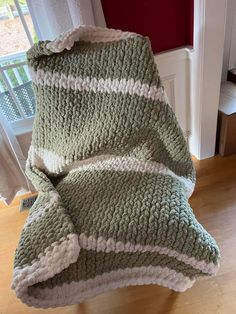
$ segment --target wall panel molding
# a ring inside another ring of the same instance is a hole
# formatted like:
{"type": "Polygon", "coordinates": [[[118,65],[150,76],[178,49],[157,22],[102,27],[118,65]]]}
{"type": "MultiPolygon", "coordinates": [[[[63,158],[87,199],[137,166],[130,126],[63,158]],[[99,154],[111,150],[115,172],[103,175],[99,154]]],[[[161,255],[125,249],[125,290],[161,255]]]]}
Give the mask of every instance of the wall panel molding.
{"type": "Polygon", "coordinates": [[[188,139],[191,132],[190,127],[190,118],[191,120],[190,111],[190,63],[189,61],[191,53],[189,48],[182,48],[175,50],[155,55],[154,59],[157,65],[168,99],[171,106],[186,137],[188,139]]]}

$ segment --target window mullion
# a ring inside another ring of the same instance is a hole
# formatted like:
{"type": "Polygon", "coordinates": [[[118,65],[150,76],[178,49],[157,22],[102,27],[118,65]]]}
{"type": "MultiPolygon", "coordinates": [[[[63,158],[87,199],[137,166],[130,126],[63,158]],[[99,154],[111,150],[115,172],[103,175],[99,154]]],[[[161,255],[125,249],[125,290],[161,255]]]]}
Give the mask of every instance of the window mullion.
{"type": "Polygon", "coordinates": [[[13,88],[12,88],[6,75],[0,66],[0,72],[5,83],[12,98],[13,99],[22,118],[26,118],[25,114],[22,108],[21,109],[21,105],[14,93],[13,88]]]}
{"type": "Polygon", "coordinates": [[[22,85],[23,83],[23,82],[19,73],[18,69],[15,67],[12,69],[14,74],[17,81],[18,86],[19,85],[22,85]]]}
{"type": "Polygon", "coordinates": [[[32,47],[34,43],[27,24],[26,22],[20,6],[18,0],[14,0],[15,5],[17,10],[22,24],[25,32],[27,36],[29,42],[32,47]]]}
{"type": "Polygon", "coordinates": [[[14,88],[13,84],[7,72],[8,71],[4,72],[4,75],[6,79],[7,80],[9,85],[11,88],[12,90],[14,88]]]}
{"type": "Polygon", "coordinates": [[[5,91],[4,87],[1,82],[0,83],[0,93],[6,92],[5,91]]]}
{"type": "Polygon", "coordinates": [[[29,66],[25,65],[23,67],[28,80],[31,81],[31,79],[28,67],[29,66]]]}

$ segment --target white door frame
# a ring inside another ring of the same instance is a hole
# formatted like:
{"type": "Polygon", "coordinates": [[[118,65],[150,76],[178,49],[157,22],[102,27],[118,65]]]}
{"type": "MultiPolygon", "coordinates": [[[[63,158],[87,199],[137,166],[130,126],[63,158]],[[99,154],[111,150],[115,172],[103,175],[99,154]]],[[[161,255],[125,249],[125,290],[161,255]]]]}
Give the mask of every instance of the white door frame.
{"type": "Polygon", "coordinates": [[[191,135],[189,139],[190,149],[191,153],[199,159],[211,157],[215,155],[215,147],[217,119],[222,67],[224,44],[227,4],[227,0],[194,0],[194,48],[191,53],[191,88],[190,115],[191,135]]]}
{"type": "Polygon", "coordinates": [[[225,33],[224,54],[223,60],[222,75],[222,82],[226,81],[227,80],[227,76],[228,70],[236,67],[236,1],[234,0],[227,0],[227,17],[225,29],[225,33]]]}

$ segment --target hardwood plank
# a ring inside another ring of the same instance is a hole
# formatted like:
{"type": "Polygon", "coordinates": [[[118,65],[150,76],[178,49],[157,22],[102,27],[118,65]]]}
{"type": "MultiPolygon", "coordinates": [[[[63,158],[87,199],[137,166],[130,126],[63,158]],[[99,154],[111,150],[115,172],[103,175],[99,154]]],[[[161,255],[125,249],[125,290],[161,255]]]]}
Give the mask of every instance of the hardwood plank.
{"type": "Polygon", "coordinates": [[[195,214],[199,220],[216,239],[220,247],[222,257],[220,270],[217,276],[201,279],[190,289],[183,293],[176,293],[160,286],[138,286],[114,290],[77,305],[54,309],[44,310],[29,308],[21,303],[10,289],[14,251],[18,241],[19,235],[27,215],[27,210],[20,213],[17,206],[7,207],[0,210],[0,259],[1,263],[0,272],[1,283],[0,288],[0,314],[54,313],[79,314],[190,314],[232,314],[236,312],[236,269],[235,265],[236,257],[236,155],[225,157],[218,156],[202,161],[194,160],[196,166],[198,179],[196,189],[191,199],[191,204],[195,214]]]}

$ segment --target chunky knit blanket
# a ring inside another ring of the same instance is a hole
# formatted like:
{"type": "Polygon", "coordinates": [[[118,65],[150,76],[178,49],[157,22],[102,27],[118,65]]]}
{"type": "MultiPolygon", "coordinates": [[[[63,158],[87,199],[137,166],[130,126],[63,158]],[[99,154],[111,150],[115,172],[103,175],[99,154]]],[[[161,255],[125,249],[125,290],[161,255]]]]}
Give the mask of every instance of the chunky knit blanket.
{"type": "Polygon", "coordinates": [[[131,285],[158,284],[177,291],[183,291],[192,286],[197,276],[214,274],[218,270],[219,250],[214,240],[197,221],[187,201],[194,189],[195,175],[191,159],[183,134],[167,101],[154,60],[148,39],[137,34],[101,28],[81,27],[58,37],[55,41],[38,42],[27,53],[37,103],[32,142],[28,156],[27,173],[39,194],[24,226],[16,252],[12,287],[20,299],[30,306],[46,308],[77,303],[110,289],[131,285]]]}

